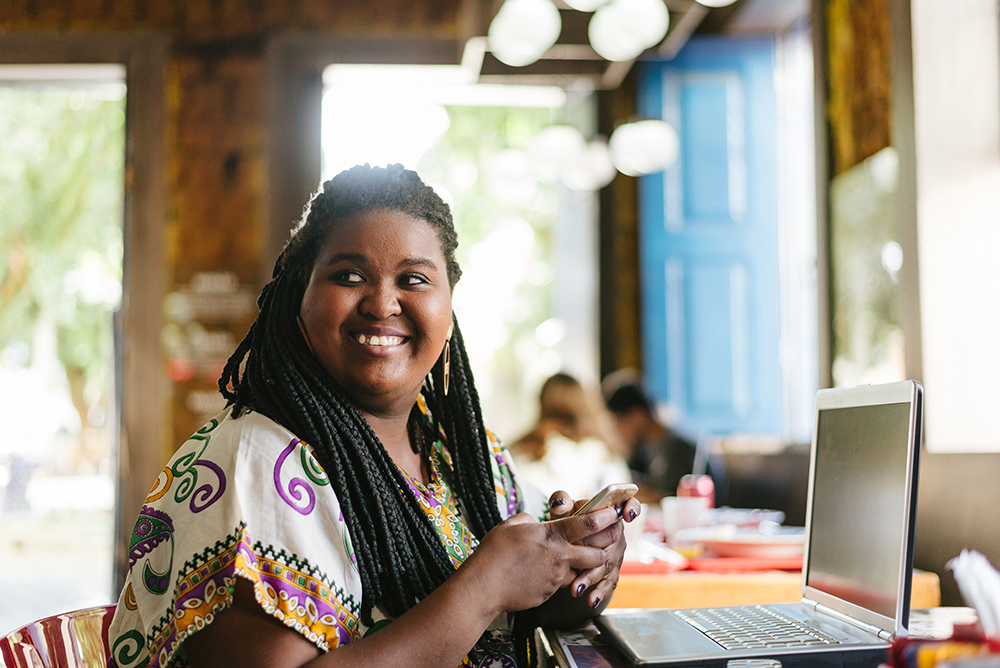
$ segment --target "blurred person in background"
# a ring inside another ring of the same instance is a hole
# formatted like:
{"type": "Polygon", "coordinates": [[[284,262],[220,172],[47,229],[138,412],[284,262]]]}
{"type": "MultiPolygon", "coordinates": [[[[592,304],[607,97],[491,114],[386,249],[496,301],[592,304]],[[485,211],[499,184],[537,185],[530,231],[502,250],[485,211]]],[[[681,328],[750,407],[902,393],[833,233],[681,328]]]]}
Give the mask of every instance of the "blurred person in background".
{"type": "Polygon", "coordinates": [[[642,502],[655,503],[662,497],[675,495],[682,477],[692,473],[695,463],[696,446],[662,421],[657,415],[653,403],[643,388],[638,376],[629,370],[623,370],[608,375],[602,383],[602,391],[608,409],[613,417],[618,437],[625,447],[628,467],[631,472],[633,480],[641,488],[637,496],[642,502]]]}
{"type": "Polygon", "coordinates": [[[589,391],[573,376],[561,371],[548,378],[543,384],[539,394],[539,415],[536,425],[510,447],[520,473],[545,493],[560,489],[567,491],[575,498],[587,498],[611,483],[632,481],[625,459],[625,452],[615,433],[613,420],[604,406],[598,393],[589,391]]]}

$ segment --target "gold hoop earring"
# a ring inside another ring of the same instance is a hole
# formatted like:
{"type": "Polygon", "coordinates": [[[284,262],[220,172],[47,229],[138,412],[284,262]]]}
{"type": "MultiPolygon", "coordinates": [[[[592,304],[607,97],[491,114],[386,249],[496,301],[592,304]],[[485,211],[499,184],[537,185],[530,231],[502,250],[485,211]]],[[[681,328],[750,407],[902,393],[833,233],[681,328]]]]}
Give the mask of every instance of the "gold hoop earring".
{"type": "Polygon", "coordinates": [[[449,332],[449,336],[446,340],[443,356],[443,391],[445,396],[448,396],[450,381],[450,345],[451,337],[449,332]]]}
{"type": "Polygon", "coordinates": [[[310,339],[300,315],[297,315],[296,318],[298,326],[301,332],[309,350],[314,356],[315,353],[310,339]]]}

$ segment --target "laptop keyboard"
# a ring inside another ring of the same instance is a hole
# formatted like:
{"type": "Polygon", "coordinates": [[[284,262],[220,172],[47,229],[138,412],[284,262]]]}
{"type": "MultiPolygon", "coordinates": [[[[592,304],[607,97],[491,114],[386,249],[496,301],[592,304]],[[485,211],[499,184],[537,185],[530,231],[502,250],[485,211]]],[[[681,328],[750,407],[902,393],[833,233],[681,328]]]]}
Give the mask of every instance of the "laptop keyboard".
{"type": "Polygon", "coordinates": [[[726,649],[760,649],[801,646],[839,644],[839,640],[823,633],[808,625],[761,606],[748,606],[731,608],[680,610],[675,611],[676,615],[703,633],[726,649]]]}

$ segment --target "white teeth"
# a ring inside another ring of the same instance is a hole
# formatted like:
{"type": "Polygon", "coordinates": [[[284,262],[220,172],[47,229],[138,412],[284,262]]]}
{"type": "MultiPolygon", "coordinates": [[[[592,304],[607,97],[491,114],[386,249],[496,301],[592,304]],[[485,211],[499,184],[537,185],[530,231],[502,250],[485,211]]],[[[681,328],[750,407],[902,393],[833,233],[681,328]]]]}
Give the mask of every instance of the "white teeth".
{"type": "Polygon", "coordinates": [[[357,339],[359,343],[363,345],[380,346],[397,345],[401,343],[403,339],[401,337],[393,336],[380,336],[372,335],[371,337],[367,337],[363,334],[359,334],[357,339]]]}

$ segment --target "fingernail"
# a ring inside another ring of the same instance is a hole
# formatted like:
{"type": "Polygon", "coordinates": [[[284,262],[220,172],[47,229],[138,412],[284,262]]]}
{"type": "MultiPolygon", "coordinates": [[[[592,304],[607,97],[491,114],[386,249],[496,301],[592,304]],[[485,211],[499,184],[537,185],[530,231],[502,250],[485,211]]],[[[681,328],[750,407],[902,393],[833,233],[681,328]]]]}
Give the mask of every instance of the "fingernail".
{"type": "Polygon", "coordinates": [[[633,509],[629,511],[630,521],[631,521],[635,519],[637,515],[636,511],[633,509]]]}
{"type": "Polygon", "coordinates": [[[561,506],[565,503],[565,499],[561,497],[556,497],[550,501],[550,507],[553,508],[561,506]]]}
{"type": "Polygon", "coordinates": [[[583,593],[585,589],[585,585],[583,583],[579,584],[576,590],[576,593],[578,597],[583,593]]]}
{"type": "Polygon", "coordinates": [[[620,519],[623,516],[624,508],[623,506],[619,506],[617,507],[616,508],[617,515],[620,519]]]}
{"type": "Polygon", "coordinates": [[[595,609],[598,607],[601,601],[600,597],[596,597],[592,605],[592,608],[595,609]]]}

